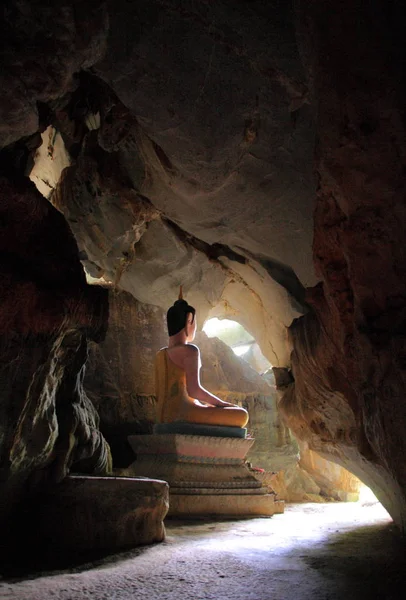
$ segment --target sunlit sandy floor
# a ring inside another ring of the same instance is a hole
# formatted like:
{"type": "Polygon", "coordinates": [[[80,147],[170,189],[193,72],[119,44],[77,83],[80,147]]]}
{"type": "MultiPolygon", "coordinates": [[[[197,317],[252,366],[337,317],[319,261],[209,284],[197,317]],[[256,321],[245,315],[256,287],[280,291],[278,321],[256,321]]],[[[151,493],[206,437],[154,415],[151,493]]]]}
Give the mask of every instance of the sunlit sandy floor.
{"type": "Polygon", "coordinates": [[[138,549],[64,571],[53,571],[12,579],[3,579],[0,585],[0,598],[19,600],[85,600],[122,600],[142,598],[168,600],[210,599],[217,600],[280,600],[391,599],[403,599],[406,587],[404,546],[386,511],[379,504],[367,505],[343,503],[339,504],[312,504],[288,506],[284,515],[277,515],[269,519],[257,519],[238,521],[187,523],[168,522],[166,543],[138,549]]]}

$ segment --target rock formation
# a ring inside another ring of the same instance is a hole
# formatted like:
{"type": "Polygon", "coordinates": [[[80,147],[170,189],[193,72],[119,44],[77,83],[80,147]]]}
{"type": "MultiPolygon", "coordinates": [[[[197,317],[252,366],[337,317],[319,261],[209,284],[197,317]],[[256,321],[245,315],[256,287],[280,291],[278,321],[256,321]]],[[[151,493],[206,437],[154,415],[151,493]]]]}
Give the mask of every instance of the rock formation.
{"type": "Polygon", "coordinates": [[[0,317],[1,387],[0,506],[2,519],[8,517],[20,499],[28,496],[47,483],[61,481],[72,468],[82,472],[108,473],[112,467],[110,450],[98,428],[98,415],[83,389],[84,365],[87,359],[87,339],[100,340],[104,334],[108,317],[107,293],[103,289],[88,286],[78,256],[77,245],[62,215],[47,202],[28,179],[18,183],[0,178],[0,200],[1,306],[0,317]]]}
{"type": "Polygon", "coordinates": [[[346,467],[371,488],[398,524],[404,529],[406,516],[405,490],[406,476],[403,457],[406,406],[403,399],[405,379],[405,304],[406,292],[404,234],[405,161],[403,103],[400,32],[404,18],[399,2],[390,7],[379,1],[367,6],[357,3],[344,3],[347,9],[338,10],[334,2],[320,8],[302,3],[301,23],[310,22],[313,30],[303,31],[304,43],[313,78],[314,92],[318,100],[318,132],[317,167],[320,179],[315,215],[314,262],[323,284],[308,292],[307,298],[314,310],[292,326],[294,384],[284,397],[283,408],[287,422],[298,437],[307,441],[310,448],[346,467]]]}
{"type": "MultiPolygon", "coordinates": [[[[43,0],[8,0],[1,8],[0,174],[2,278],[1,332],[3,337],[2,466],[3,498],[14,498],[13,467],[24,478],[56,472],[63,474],[73,464],[93,457],[96,465],[108,463],[103,438],[97,434],[97,420],[83,394],[81,384],[87,339],[100,339],[106,322],[104,290],[87,288],[78,257],[91,275],[147,304],[163,309],[173,301],[180,283],[203,321],[208,315],[236,318],[255,338],[273,367],[292,369],[293,376],[281,404],[288,425],[309,448],[349,468],[374,490],[401,528],[405,527],[406,504],[404,371],[405,341],[405,297],[404,214],[405,172],[403,2],[349,0],[320,2],[215,2],[174,0],[102,1],[61,0],[55,8],[43,0]],[[67,165],[49,198],[59,213],[45,201],[27,180],[35,161],[35,178],[46,180],[51,160],[67,165]],[[54,131],[47,152],[37,151],[44,131],[54,131]],[[27,444],[27,422],[37,426],[33,444],[27,444]],[[66,415],[66,428],[56,435],[57,414],[66,415]],[[65,390],[74,390],[69,408],[64,404],[65,390]],[[61,442],[72,431],[74,448],[61,442]],[[66,162],[55,161],[58,153],[66,153],[66,162]],[[52,394],[42,393],[52,381],[52,394]]],[[[134,423],[143,420],[134,413],[129,417],[134,423]]]]}

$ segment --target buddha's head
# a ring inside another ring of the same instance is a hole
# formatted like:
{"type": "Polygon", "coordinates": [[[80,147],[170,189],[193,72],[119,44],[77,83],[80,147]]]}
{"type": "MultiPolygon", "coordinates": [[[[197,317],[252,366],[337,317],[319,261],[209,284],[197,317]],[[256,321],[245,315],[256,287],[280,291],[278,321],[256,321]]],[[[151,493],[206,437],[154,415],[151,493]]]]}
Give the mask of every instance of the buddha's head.
{"type": "Polygon", "coordinates": [[[182,293],[182,289],[181,287],[179,298],[169,309],[167,312],[167,322],[168,332],[170,337],[177,335],[184,330],[186,336],[186,340],[190,342],[194,339],[196,331],[196,313],[195,308],[191,306],[183,299],[182,293]]]}

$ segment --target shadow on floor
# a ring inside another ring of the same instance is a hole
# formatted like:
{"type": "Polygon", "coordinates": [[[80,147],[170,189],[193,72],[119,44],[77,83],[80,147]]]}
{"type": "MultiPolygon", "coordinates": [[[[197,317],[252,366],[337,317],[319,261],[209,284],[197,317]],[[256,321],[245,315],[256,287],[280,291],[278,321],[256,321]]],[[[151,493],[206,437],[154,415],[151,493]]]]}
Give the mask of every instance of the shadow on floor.
{"type": "MultiPolygon", "coordinates": [[[[29,598],[22,595],[26,579],[36,579],[35,585],[41,590],[39,578],[53,574],[55,590],[59,589],[58,573],[75,573],[80,575],[80,592],[60,598],[79,599],[90,597],[90,588],[89,577],[102,587],[105,599],[110,586],[118,599],[129,597],[129,589],[139,597],[145,592],[152,598],[161,598],[164,589],[167,598],[197,598],[275,600],[359,600],[365,598],[376,600],[397,600],[403,597],[406,588],[405,543],[396,527],[389,521],[371,523],[335,520],[330,507],[298,507],[276,518],[233,521],[215,520],[167,521],[168,538],[166,542],[152,546],[145,546],[117,554],[67,557],[55,554],[47,564],[32,548],[27,555],[37,560],[26,563],[9,561],[8,568],[3,571],[4,580],[12,583],[15,588],[13,598],[29,598]]],[[[349,513],[354,512],[354,507],[348,507],[349,513]]],[[[347,514],[341,509],[340,515],[347,514]]]]}
{"type": "MultiPolygon", "coordinates": [[[[94,569],[107,568],[142,555],[157,544],[145,545],[118,552],[114,551],[80,552],[68,553],[54,547],[44,546],[39,539],[24,539],[23,535],[17,544],[7,545],[7,541],[0,546],[0,575],[4,581],[12,581],[18,579],[41,577],[46,573],[59,572],[76,573],[94,569]]],[[[219,519],[215,518],[202,517],[188,520],[171,518],[166,520],[165,524],[169,531],[171,536],[189,536],[212,535],[213,530],[221,529],[226,530],[233,527],[236,522],[253,520],[250,518],[237,520],[233,518],[227,519],[223,517],[219,519]]]]}
{"type": "Polygon", "coordinates": [[[346,600],[366,598],[381,600],[397,600],[402,597],[406,588],[406,539],[402,538],[396,526],[391,523],[358,527],[354,530],[332,534],[328,541],[320,547],[314,549],[310,547],[303,558],[307,566],[318,573],[324,578],[336,583],[345,595],[346,600]]]}
{"type": "Polygon", "coordinates": [[[0,561],[0,576],[2,580],[7,581],[23,580],[27,578],[31,579],[48,575],[54,572],[77,573],[93,569],[114,566],[122,561],[137,558],[152,546],[141,546],[120,552],[104,551],[80,553],[68,553],[50,548],[45,549],[35,544],[28,544],[28,548],[16,552],[8,553],[8,557],[3,555],[0,561]]]}

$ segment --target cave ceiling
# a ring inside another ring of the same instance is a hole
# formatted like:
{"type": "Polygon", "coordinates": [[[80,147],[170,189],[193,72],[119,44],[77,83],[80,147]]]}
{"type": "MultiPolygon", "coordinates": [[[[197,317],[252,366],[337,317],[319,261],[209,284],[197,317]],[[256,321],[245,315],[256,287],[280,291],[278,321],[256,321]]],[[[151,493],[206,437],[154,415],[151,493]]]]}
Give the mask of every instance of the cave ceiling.
{"type": "MultiPolygon", "coordinates": [[[[311,255],[313,206],[315,189],[313,166],[315,128],[314,113],[308,83],[296,41],[292,6],[287,2],[215,3],[145,1],[132,2],[88,3],[88,14],[74,2],[62,2],[42,19],[36,18],[27,2],[21,5],[34,21],[28,34],[32,43],[41,35],[45,39],[33,55],[9,56],[10,74],[19,69],[21,79],[13,82],[14,97],[9,98],[11,110],[3,112],[2,146],[52,125],[42,137],[49,150],[37,149],[35,178],[49,187],[51,202],[64,213],[77,240],[85,268],[94,277],[102,277],[134,295],[139,300],[166,308],[175,299],[180,283],[201,314],[201,323],[209,314],[234,315],[257,337],[272,364],[288,364],[289,353],[285,328],[305,310],[304,287],[316,283],[311,255]],[[66,167],[58,186],[52,171],[66,167]],[[96,115],[94,129],[89,124],[89,116],[96,115]]],[[[11,42],[17,47],[25,27],[22,9],[11,42]]]]}

